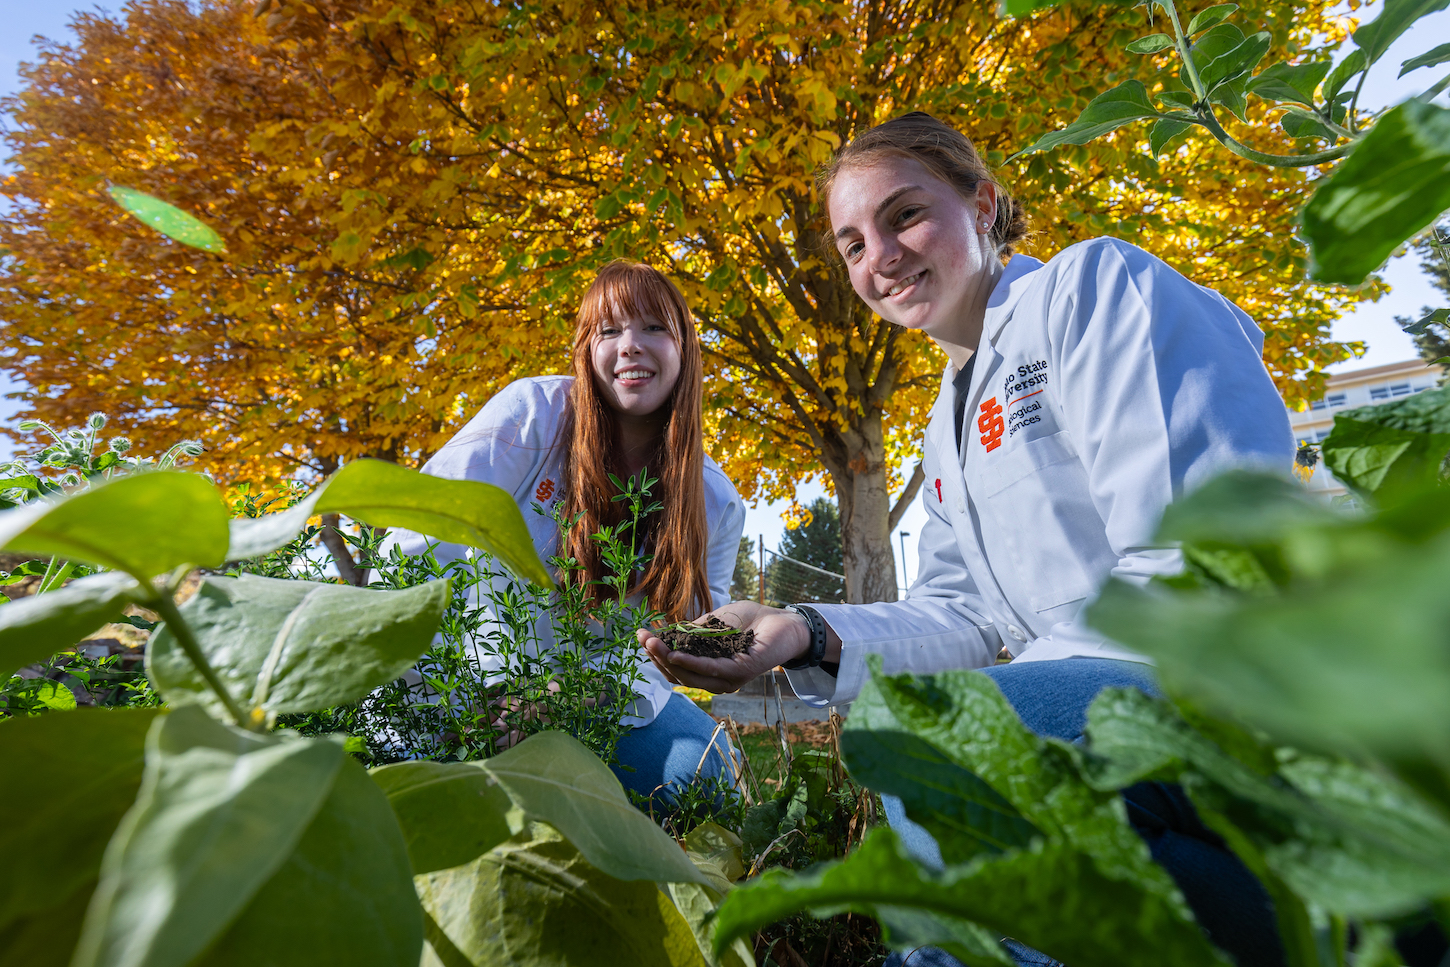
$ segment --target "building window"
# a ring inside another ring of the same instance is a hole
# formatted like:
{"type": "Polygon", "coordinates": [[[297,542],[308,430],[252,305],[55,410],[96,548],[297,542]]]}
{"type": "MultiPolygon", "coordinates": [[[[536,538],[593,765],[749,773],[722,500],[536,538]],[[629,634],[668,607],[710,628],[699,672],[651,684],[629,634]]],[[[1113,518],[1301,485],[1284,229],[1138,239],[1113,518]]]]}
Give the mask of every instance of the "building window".
{"type": "Polygon", "coordinates": [[[1311,410],[1322,410],[1326,408],[1326,402],[1323,398],[1312,401],[1311,406],[1311,410]]]}
{"type": "Polygon", "coordinates": [[[1411,394],[1411,385],[1407,382],[1389,386],[1390,395],[1394,398],[1411,394]]]}
{"type": "Polygon", "coordinates": [[[1347,401],[1347,395],[1344,393],[1339,393],[1335,394],[1330,394],[1325,397],[1325,401],[1328,407],[1332,408],[1345,405],[1347,401]]]}
{"type": "Polygon", "coordinates": [[[1372,400],[1382,400],[1390,398],[1390,394],[1388,385],[1383,385],[1370,388],[1370,396],[1372,400]]]}
{"type": "Polygon", "coordinates": [[[1333,428],[1319,429],[1315,435],[1314,442],[1317,443],[1321,442],[1331,434],[1333,428]]]}

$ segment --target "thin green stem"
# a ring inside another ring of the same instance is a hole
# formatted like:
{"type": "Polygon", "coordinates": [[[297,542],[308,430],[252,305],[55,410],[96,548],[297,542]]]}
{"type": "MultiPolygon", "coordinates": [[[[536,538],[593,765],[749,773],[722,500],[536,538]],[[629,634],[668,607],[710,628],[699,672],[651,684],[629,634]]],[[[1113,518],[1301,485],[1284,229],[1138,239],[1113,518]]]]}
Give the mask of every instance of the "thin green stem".
{"type": "Polygon", "coordinates": [[[1421,94],[1417,96],[1418,100],[1428,103],[1450,86],[1450,74],[1447,75],[1430,88],[1421,94]]]}
{"type": "Polygon", "coordinates": [[[232,717],[238,726],[247,727],[248,717],[231,695],[216,672],[207,660],[197,640],[167,591],[163,591],[147,604],[159,613],[184,651],[232,717]]]}
{"type": "Polygon", "coordinates": [[[1236,140],[1226,132],[1208,105],[1200,104],[1198,110],[1201,122],[1220,143],[1241,157],[1267,166],[1279,168],[1305,167],[1326,163],[1343,157],[1353,146],[1353,142],[1308,155],[1276,155],[1258,151],[1236,140]]]}
{"type": "Polygon", "coordinates": [[[1157,0],[1165,9],[1169,16],[1174,32],[1175,44],[1186,71],[1195,96],[1200,101],[1204,101],[1207,95],[1199,76],[1189,50],[1190,45],[1181,25],[1173,0],[1157,0]]]}
{"type": "Polygon", "coordinates": [[[50,590],[50,585],[59,566],[59,558],[53,555],[49,562],[47,569],[43,576],[37,588],[36,593],[38,595],[50,590]]]}

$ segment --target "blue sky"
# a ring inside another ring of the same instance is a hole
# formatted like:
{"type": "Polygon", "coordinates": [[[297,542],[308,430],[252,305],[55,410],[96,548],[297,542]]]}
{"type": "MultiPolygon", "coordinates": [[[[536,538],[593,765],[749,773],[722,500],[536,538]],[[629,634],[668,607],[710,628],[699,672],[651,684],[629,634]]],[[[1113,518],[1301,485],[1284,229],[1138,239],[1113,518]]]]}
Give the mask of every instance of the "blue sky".
{"type": "MultiPolygon", "coordinates": [[[[1444,301],[1420,271],[1416,259],[1409,257],[1392,260],[1384,274],[1393,291],[1376,303],[1365,304],[1337,321],[1333,331],[1336,339],[1363,340],[1370,346],[1365,358],[1333,367],[1341,370],[1380,365],[1414,357],[1413,343],[1393,322],[1395,316],[1419,315],[1421,307],[1444,301]]],[[[12,94],[18,87],[17,65],[35,56],[31,40],[37,34],[64,41],[72,37],[67,25],[73,11],[95,8],[53,0],[0,0],[0,95],[12,94]]],[[[1450,37],[1450,10],[1423,19],[1371,70],[1362,104],[1372,107],[1384,106],[1421,92],[1440,75],[1435,69],[1424,69],[1397,80],[1399,62],[1428,50],[1435,38],[1450,37]]],[[[746,534],[754,538],[763,534],[767,547],[775,547],[783,528],[780,515],[785,505],[762,505],[747,512],[746,534]]],[[[909,532],[906,542],[909,577],[915,577],[915,537],[926,517],[918,501],[904,517],[899,530],[909,532]]],[[[0,398],[0,421],[8,422],[15,409],[15,403],[0,398]]],[[[802,503],[824,493],[820,486],[810,485],[801,489],[802,503]]],[[[1360,14],[1363,20],[1378,13],[1378,2],[1360,14]]],[[[0,396],[14,387],[0,374],[0,396]]],[[[8,454],[9,441],[0,440],[0,458],[8,454]]],[[[894,533],[891,541],[899,556],[901,542],[894,533]]],[[[100,9],[120,10],[120,2],[100,9]]]]}

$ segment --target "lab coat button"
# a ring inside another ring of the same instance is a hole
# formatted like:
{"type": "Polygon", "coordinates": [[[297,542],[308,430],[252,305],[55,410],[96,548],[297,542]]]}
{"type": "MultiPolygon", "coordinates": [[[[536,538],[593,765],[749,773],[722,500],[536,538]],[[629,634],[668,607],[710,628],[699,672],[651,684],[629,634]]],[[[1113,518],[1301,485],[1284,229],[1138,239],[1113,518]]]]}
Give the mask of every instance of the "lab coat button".
{"type": "Polygon", "coordinates": [[[954,503],[954,510],[960,515],[964,515],[966,511],[965,503],[961,499],[957,499],[954,503]]]}
{"type": "Polygon", "coordinates": [[[1009,635],[1017,641],[1020,642],[1026,642],[1027,638],[1023,631],[1014,625],[1009,625],[1007,629],[1009,635]]]}

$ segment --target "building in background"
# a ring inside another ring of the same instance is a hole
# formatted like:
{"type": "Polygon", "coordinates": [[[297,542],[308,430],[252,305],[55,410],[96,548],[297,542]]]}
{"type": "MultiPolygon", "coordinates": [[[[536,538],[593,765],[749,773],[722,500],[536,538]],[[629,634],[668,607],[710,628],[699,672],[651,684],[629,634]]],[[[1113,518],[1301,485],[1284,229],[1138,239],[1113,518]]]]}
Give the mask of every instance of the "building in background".
{"type": "MultiPolygon", "coordinates": [[[[1442,375],[1442,370],[1419,359],[1401,362],[1331,375],[1328,379],[1325,395],[1303,412],[1290,411],[1291,427],[1299,443],[1318,443],[1328,436],[1337,412],[1398,399],[1435,387],[1442,375]]],[[[1346,488],[1325,469],[1321,463],[1308,484],[1310,489],[1327,497],[1346,493],[1346,488]]]]}

